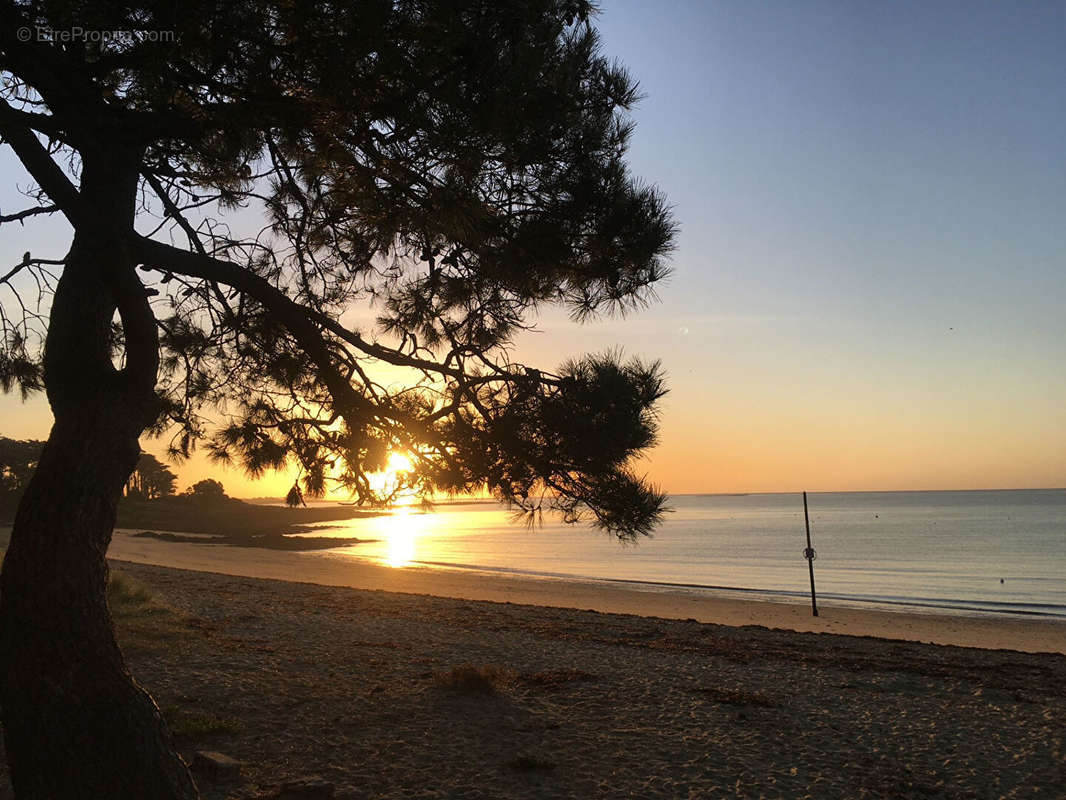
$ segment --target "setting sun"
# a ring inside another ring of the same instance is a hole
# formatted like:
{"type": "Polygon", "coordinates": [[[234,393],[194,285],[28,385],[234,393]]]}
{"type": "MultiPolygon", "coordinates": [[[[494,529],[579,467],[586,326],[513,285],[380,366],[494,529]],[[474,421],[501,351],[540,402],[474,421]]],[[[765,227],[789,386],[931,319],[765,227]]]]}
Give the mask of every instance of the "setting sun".
{"type": "Polygon", "coordinates": [[[394,451],[389,454],[383,471],[368,475],[370,486],[376,491],[392,495],[392,502],[405,505],[414,501],[416,495],[406,482],[405,477],[414,471],[414,466],[408,454],[394,451]]]}
{"type": "Polygon", "coordinates": [[[386,469],[386,474],[391,477],[395,477],[398,473],[408,473],[413,471],[413,465],[410,459],[406,454],[397,452],[392,452],[389,456],[386,469]]]}

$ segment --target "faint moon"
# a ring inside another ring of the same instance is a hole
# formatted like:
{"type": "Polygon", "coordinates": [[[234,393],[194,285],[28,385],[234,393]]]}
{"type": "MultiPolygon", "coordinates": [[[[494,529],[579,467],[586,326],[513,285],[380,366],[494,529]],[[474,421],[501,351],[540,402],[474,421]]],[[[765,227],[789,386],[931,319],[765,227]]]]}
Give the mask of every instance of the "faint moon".
{"type": "Polygon", "coordinates": [[[687,336],[689,333],[689,328],[683,326],[678,329],[678,333],[683,336],[687,336]]]}

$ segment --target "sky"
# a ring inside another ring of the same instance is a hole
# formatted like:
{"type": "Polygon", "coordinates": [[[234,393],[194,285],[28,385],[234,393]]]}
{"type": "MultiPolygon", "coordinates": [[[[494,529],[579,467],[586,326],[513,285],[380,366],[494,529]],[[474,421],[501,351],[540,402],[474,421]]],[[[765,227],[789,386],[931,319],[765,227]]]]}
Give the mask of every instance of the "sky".
{"type": "MultiPolygon", "coordinates": [[[[538,331],[516,342],[520,360],[549,367],[572,355],[621,346],[627,354],[663,359],[671,391],[662,404],[662,443],[635,467],[673,493],[1066,487],[1066,3],[942,2],[902,3],[603,0],[598,21],[606,52],[628,66],[646,96],[636,110],[630,166],[668,195],[681,227],[672,275],[658,292],[660,302],[632,316],[576,325],[561,313],[546,313],[538,331]]],[[[0,267],[16,264],[27,248],[46,257],[61,257],[70,236],[59,222],[0,228],[0,267]]],[[[50,423],[46,403],[0,396],[0,435],[44,438],[50,423]]],[[[236,496],[279,494],[292,482],[284,475],[255,484],[197,459],[177,470],[182,487],[212,470],[236,496]]],[[[8,151],[0,154],[0,209],[16,206],[13,181],[28,182],[8,151]]]]}

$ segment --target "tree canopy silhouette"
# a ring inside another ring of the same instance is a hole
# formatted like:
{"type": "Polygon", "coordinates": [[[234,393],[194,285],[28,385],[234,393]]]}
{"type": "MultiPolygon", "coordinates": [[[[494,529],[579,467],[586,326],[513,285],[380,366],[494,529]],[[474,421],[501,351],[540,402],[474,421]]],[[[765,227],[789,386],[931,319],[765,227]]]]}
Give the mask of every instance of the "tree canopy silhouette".
{"type": "Polygon", "coordinates": [[[624,69],[601,54],[590,3],[579,0],[366,0],[362,2],[0,2],[0,134],[33,179],[29,207],[0,217],[5,226],[43,214],[61,214],[74,230],[66,256],[28,254],[0,276],[20,301],[3,305],[0,386],[46,391],[56,422],[19,509],[2,578],[0,692],[13,783],[23,796],[192,797],[195,791],[148,696],[128,681],[106,617],[104,556],[120,491],[136,463],[143,431],[166,435],[179,458],[203,441],[213,456],[257,474],[296,460],[306,494],[319,496],[333,479],[369,506],[390,500],[367,476],[385,468],[390,452],[405,452],[414,466],[396,490],[460,492],[484,488],[525,511],[555,510],[628,539],[651,531],[662,512],[664,496],[633,470],[634,459],[656,441],[656,403],[665,391],[660,366],[607,353],[544,369],[513,362],[509,345],[545,305],[562,305],[577,320],[634,309],[651,298],[675,232],[661,193],[631,176],[624,160],[638,91],[624,69]],[[102,37],[56,35],[74,29],[131,34],[102,37]],[[373,319],[352,317],[352,307],[373,308],[373,319]]]}
{"type": "Polygon", "coordinates": [[[173,495],[175,490],[176,475],[153,455],[142,452],[135,468],[126,483],[124,494],[127,498],[145,500],[152,500],[173,495]]]}
{"type": "Polygon", "coordinates": [[[0,436],[0,510],[8,510],[14,507],[28,483],[38,463],[45,442],[33,440],[15,440],[0,436]]]}
{"type": "Polygon", "coordinates": [[[226,499],[227,495],[221,482],[208,478],[199,481],[187,488],[182,495],[201,500],[216,501],[226,499]]]}
{"type": "Polygon", "coordinates": [[[307,505],[297,482],[295,483],[286,494],[285,503],[287,507],[294,508],[307,505]]]}

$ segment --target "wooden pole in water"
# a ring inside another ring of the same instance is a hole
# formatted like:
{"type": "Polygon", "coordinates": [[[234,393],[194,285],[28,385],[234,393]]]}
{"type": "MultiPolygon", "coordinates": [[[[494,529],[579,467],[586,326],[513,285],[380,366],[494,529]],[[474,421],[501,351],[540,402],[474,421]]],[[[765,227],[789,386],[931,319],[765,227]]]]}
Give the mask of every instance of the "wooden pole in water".
{"type": "Polygon", "coordinates": [[[816,557],[816,553],[811,544],[807,497],[806,491],[803,491],[803,497],[807,546],[804,552],[804,556],[808,561],[810,580],[812,607],[812,611],[814,618],[819,616],[817,607],[816,598],[813,562],[816,557]]]}

